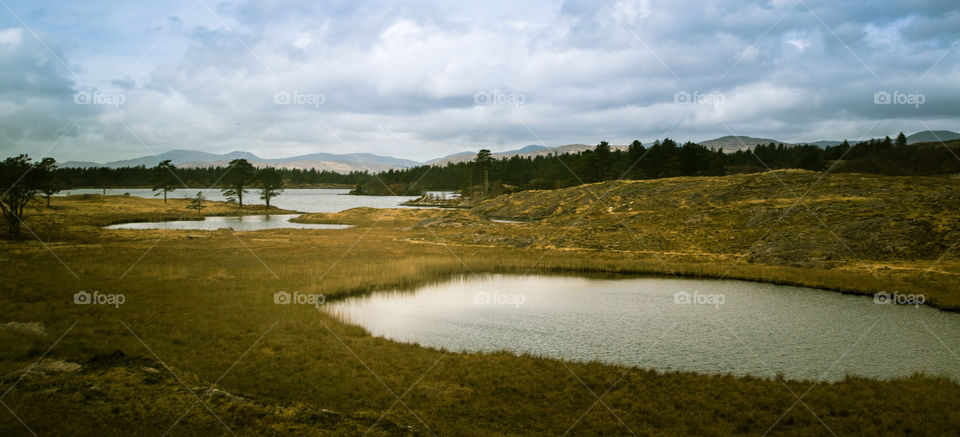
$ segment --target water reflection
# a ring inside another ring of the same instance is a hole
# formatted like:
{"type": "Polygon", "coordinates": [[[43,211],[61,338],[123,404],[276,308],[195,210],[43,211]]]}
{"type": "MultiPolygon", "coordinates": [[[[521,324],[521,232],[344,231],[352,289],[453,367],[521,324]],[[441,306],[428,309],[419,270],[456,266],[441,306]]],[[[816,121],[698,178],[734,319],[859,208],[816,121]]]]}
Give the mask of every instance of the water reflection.
{"type": "Polygon", "coordinates": [[[307,224],[290,222],[291,219],[299,216],[299,214],[276,214],[272,215],[257,215],[222,217],[206,217],[202,220],[190,220],[155,222],[127,223],[108,226],[104,229],[156,229],[179,230],[214,230],[224,228],[231,228],[236,231],[250,231],[281,228],[312,229],[343,229],[348,228],[352,225],[338,224],[307,224]]]}
{"type": "Polygon", "coordinates": [[[596,361],[660,369],[772,377],[778,371],[792,378],[838,380],[849,374],[883,378],[908,376],[918,371],[960,379],[960,362],[951,350],[960,352],[960,315],[923,307],[875,304],[872,298],[811,289],[740,281],[645,278],[620,279],[616,278],[521,275],[479,275],[426,285],[416,290],[383,292],[328,303],[325,309],[376,334],[393,340],[458,351],[510,351],[580,361],[596,361]]]}

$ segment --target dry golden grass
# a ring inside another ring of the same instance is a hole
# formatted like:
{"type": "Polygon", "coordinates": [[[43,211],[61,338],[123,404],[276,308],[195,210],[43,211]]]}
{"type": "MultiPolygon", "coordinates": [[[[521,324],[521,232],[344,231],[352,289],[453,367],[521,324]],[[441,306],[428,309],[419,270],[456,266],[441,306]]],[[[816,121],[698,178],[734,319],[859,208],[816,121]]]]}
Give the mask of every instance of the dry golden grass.
{"type": "MultiPolygon", "coordinates": [[[[782,171],[723,177],[688,177],[646,181],[613,181],[545,192],[523,192],[490,200],[479,205],[473,212],[494,217],[535,219],[539,222],[510,229],[511,238],[528,240],[531,246],[660,255],[676,273],[728,277],[803,285],[870,294],[881,290],[925,293],[931,303],[943,309],[960,310],[960,263],[951,251],[960,241],[960,207],[960,180],[930,177],[892,177],[856,174],[828,174],[797,170],[782,171]],[[673,266],[672,261],[689,262],[694,266],[673,266]]],[[[490,242],[489,232],[445,236],[444,240],[465,244],[490,242]]]]}
{"type": "MultiPolygon", "coordinates": [[[[829,384],[646,371],[599,364],[579,364],[508,354],[450,353],[382,340],[308,306],[272,304],[276,291],[316,292],[331,296],[419,284],[469,272],[582,271],[645,272],[718,276],[733,265],[727,276],[787,283],[852,284],[858,290],[889,286],[921,286],[909,281],[923,263],[894,262],[868,269],[854,264],[827,269],[737,262],[737,255],[601,250],[516,245],[516,239],[566,228],[488,223],[461,211],[357,210],[311,218],[358,225],[347,230],[189,231],[107,231],[97,227],[123,219],[129,207],[131,219],[176,215],[157,200],[113,197],[104,199],[54,199],[59,212],[41,212],[26,222],[32,226],[56,216],[64,228],[44,241],[0,241],[0,265],[5,279],[0,286],[0,321],[41,322],[49,334],[33,338],[0,330],[0,368],[2,392],[13,385],[18,371],[40,357],[62,335],[48,356],[82,363],[118,349],[131,356],[161,360],[190,385],[218,382],[217,386],[271,408],[216,404],[212,406],[238,434],[281,434],[284,410],[300,404],[312,412],[324,407],[364,420],[384,415],[390,424],[450,435],[534,435],[622,433],[715,435],[772,433],[794,435],[823,434],[827,425],[835,434],[947,433],[960,427],[960,386],[949,380],[919,377],[890,381],[851,379],[829,384]],[[124,294],[126,301],[120,308],[72,304],[77,290],[124,294]],[[610,389],[603,401],[616,415],[598,405],[592,394],[610,389]],[[791,405],[809,389],[803,401],[817,415],[791,405]],[[199,233],[210,238],[188,238],[199,233]]],[[[3,399],[37,434],[60,433],[70,423],[75,434],[93,433],[108,422],[112,431],[133,434],[163,434],[161,420],[139,420],[143,417],[177,417],[190,397],[161,390],[129,390],[147,383],[120,370],[99,376],[81,372],[76,379],[50,380],[34,375],[3,399]],[[108,394],[98,396],[89,386],[97,385],[108,394]]],[[[220,432],[217,420],[198,405],[173,432],[220,432]]],[[[0,414],[0,434],[23,434],[25,429],[13,416],[0,414]]],[[[952,275],[939,273],[928,278],[953,287],[952,275]]],[[[937,267],[947,273],[957,265],[948,259],[937,267]]],[[[325,425],[307,421],[307,430],[321,431],[325,425]]]]}

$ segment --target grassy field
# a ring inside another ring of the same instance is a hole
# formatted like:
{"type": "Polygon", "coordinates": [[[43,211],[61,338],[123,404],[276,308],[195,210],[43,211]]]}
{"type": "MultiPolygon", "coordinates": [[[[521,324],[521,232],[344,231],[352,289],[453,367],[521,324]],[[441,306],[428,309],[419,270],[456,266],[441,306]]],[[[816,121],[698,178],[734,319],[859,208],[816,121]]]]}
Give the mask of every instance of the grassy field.
{"type": "MultiPolygon", "coordinates": [[[[913,242],[902,252],[864,253],[859,261],[841,257],[820,262],[795,262],[805,256],[761,252],[761,257],[717,243],[691,249],[673,241],[698,232],[692,221],[658,245],[642,246],[618,226],[617,208],[641,208],[628,202],[663,202],[661,197],[613,192],[617,206],[610,213],[585,197],[545,213],[517,195],[493,200],[473,211],[357,209],[338,214],[311,214],[302,221],[356,224],[347,230],[282,229],[253,232],[102,230],[104,224],[194,215],[184,203],[117,196],[55,198],[52,210],[38,206],[26,223],[42,240],[0,241],[0,351],[1,435],[88,434],[123,435],[267,434],[476,435],[731,435],[916,434],[941,435],[960,429],[960,385],[950,380],[923,376],[887,381],[851,378],[835,383],[659,372],[593,363],[574,363],[512,354],[450,353],[371,337],[361,328],[344,324],[309,305],[274,305],[275,292],[321,293],[329,297],[421,284],[471,272],[607,271],[719,276],[807,284],[864,292],[888,286],[929,290],[940,306],[952,306],[958,264],[932,247],[919,250],[913,242]],[[80,290],[125,296],[123,305],[75,305],[74,294],[80,290]],[[531,224],[499,224],[483,219],[490,215],[541,220],[531,224]],[[583,222],[561,211],[587,212],[583,222]],[[23,372],[42,357],[48,361],[23,372]]],[[[870,194],[885,182],[916,194],[898,194],[901,202],[946,202],[933,182],[910,190],[910,181],[891,178],[863,181],[861,198],[882,200],[893,194],[870,194]]],[[[761,203],[735,208],[756,213],[788,200],[754,193],[761,203]]],[[[952,218],[941,212],[930,230],[949,243],[952,218]]],[[[764,244],[789,247],[779,239],[798,236],[798,229],[774,230],[764,244]]],[[[717,187],[696,205],[720,204],[710,198],[738,177],[709,179],[717,187]]],[[[669,193],[690,182],[683,178],[642,187],[669,193]]],[[[833,226],[828,192],[818,197],[817,210],[833,226]]],[[[693,200],[663,208],[687,221],[693,200]]],[[[204,215],[237,214],[232,206],[210,203],[204,215]]],[[[656,233],[654,214],[630,230],[656,233]]],[[[573,196],[573,190],[533,195],[538,204],[550,195],[573,196]]],[[[618,182],[590,189],[642,184],[618,182]]],[[[836,204],[856,203],[855,199],[841,197],[836,204]]],[[[913,210],[919,221],[930,211],[913,210]]],[[[811,230],[820,224],[813,218],[806,224],[811,230]]]]}
{"type": "MultiPolygon", "coordinates": [[[[882,290],[926,294],[932,304],[945,309],[960,310],[960,292],[957,288],[960,265],[951,251],[960,239],[960,179],[941,177],[893,177],[858,174],[826,174],[797,170],[785,170],[758,174],[692,178],[688,177],[649,181],[620,181],[591,184],[562,190],[523,192],[490,200],[473,209],[477,215],[535,220],[536,224],[516,227],[510,238],[528,241],[533,247],[655,253],[665,260],[661,268],[681,274],[720,276],[803,285],[869,294],[882,290]],[[674,260],[698,264],[692,269],[671,265],[674,260]]],[[[451,239],[463,243],[490,241],[489,234],[464,234],[451,239]]]]}

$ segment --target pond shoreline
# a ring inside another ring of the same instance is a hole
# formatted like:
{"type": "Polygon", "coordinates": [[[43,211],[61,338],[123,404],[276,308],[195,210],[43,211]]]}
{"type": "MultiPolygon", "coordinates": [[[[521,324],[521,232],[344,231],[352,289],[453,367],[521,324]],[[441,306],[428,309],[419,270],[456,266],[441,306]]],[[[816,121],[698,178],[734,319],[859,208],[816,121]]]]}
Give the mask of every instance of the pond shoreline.
{"type": "Polygon", "coordinates": [[[661,371],[686,371],[704,374],[733,374],[737,376],[771,377],[783,370],[791,380],[815,380],[830,375],[829,380],[838,381],[847,374],[876,379],[904,378],[918,372],[960,380],[952,355],[938,345],[937,340],[960,348],[960,319],[936,309],[890,305],[805,287],[775,285],[731,279],[693,279],[627,275],[514,273],[510,274],[460,274],[414,287],[386,289],[364,295],[327,300],[320,308],[347,324],[361,327],[375,337],[454,352],[510,352],[578,362],[594,362],[661,371]],[[872,336],[845,362],[820,374],[824,365],[841,354],[868,326],[872,336]],[[752,360],[740,361],[731,351],[740,349],[744,341],[753,352],[766,356],[762,366],[752,360]],[[918,324],[937,327],[942,334],[934,342],[918,324]],[[662,341],[663,348],[638,348],[640,343],[662,341]],[[874,319],[879,315],[893,320],[879,327],[874,319]],[[904,336],[893,349],[885,339],[904,336]],[[689,363],[680,350],[699,358],[689,363]]]}

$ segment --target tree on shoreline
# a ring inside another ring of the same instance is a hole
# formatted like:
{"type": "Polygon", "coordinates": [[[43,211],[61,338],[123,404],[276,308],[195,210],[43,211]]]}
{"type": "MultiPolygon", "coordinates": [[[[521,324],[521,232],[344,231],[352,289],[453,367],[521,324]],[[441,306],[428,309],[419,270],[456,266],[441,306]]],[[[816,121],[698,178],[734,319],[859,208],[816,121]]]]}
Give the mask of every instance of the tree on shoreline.
{"type": "Polygon", "coordinates": [[[205,198],[202,193],[203,192],[198,191],[195,197],[191,199],[191,203],[187,207],[188,209],[192,209],[196,211],[198,215],[200,214],[202,209],[207,208],[204,204],[205,198]]]}
{"type": "Polygon", "coordinates": [[[178,179],[174,172],[176,168],[171,162],[171,160],[164,160],[157,165],[153,170],[153,178],[154,176],[153,187],[154,195],[159,195],[159,191],[163,193],[163,199],[164,205],[167,201],[167,197],[168,193],[174,191],[177,187],[178,183],[178,179]]]}
{"type": "Polygon", "coordinates": [[[257,187],[260,193],[260,198],[265,201],[265,204],[268,210],[270,207],[270,199],[280,194],[284,189],[284,183],[281,175],[275,168],[267,167],[260,170],[257,175],[257,187]]]}
{"type": "Polygon", "coordinates": [[[256,169],[245,159],[233,159],[229,164],[224,180],[225,187],[221,191],[225,197],[235,197],[241,209],[243,206],[243,195],[246,191],[246,187],[252,182],[256,175],[256,169]]]}
{"type": "Polygon", "coordinates": [[[95,175],[94,180],[96,187],[102,189],[102,195],[106,196],[106,189],[113,187],[113,177],[115,173],[112,168],[103,167],[99,167],[94,170],[95,175]]]}

